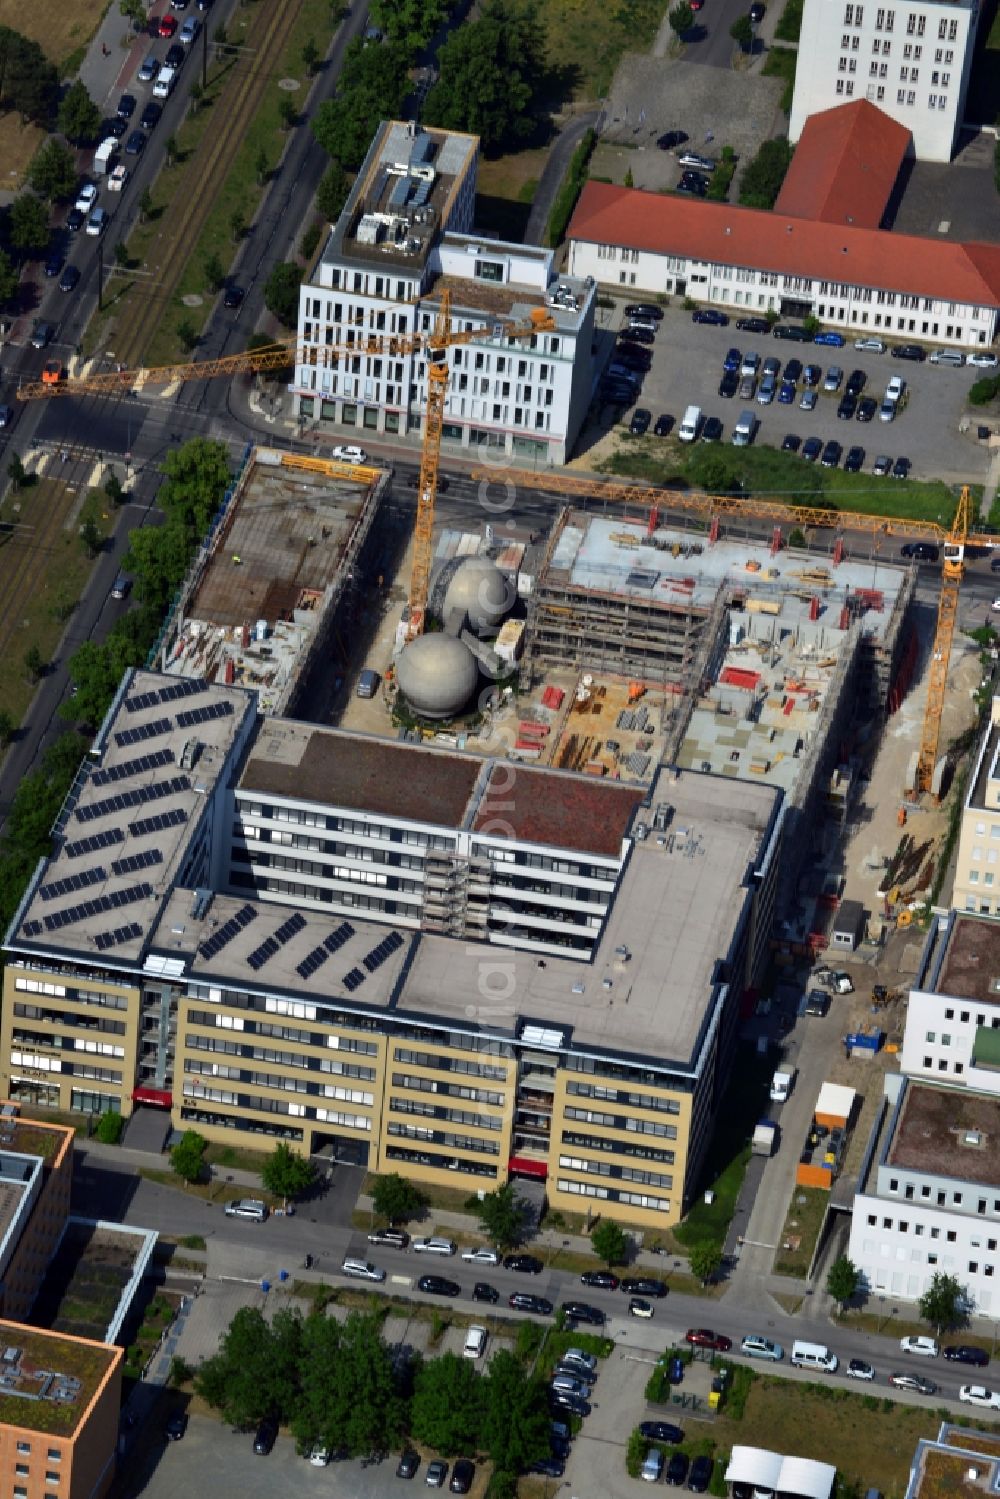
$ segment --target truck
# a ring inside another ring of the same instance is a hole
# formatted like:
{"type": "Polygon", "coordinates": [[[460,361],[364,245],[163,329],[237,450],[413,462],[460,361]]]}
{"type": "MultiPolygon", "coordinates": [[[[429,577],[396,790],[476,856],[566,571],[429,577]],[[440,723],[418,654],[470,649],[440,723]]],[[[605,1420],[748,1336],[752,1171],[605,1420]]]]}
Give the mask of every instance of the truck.
{"type": "Polygon", "coordinates": [[[104,140],[96,149],[93,161],[93,170],[96,175],[104,175],[112,170],[112,162],[118,147],[118,141],[112,136],[104,140]]]}
{"type": "Polygon", "coordinates": [[[775,1070],[772,1079],[770,1089],[770,1100],[776,1102],[782,1102],[787,1101],[793,1085],[796,1072],[794,1066],[775,1070]]]}
{"type": "Polygon", "coordinates": [[[109,192],[121,192],[129,179],[130,173],[128,168],[119,163],[113,170],[108,178],[107,187],[109,192]]]}
{"type": "Polygon", "coordinates": [[[769,1157],[773,1154],[777,1144],[778,1127],[774,1122],[767,1120],[760,1120],[754,1129],[751,1146],[752,1154],[769,1157]]]}

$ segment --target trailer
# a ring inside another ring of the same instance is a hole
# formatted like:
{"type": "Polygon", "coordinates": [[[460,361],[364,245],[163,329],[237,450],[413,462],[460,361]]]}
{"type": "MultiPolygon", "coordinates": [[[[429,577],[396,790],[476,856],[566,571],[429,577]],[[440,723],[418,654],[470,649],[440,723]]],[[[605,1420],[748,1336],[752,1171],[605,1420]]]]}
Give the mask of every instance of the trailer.
{"type": "Polygon", "coordinates": [[[118,147],[118,141],[113,137],[108,137],[96,149],[93,161],[93,170],[96,175],[106,175],[112,168],[112,162],[118,147]]]}
{"type": "Polygon", "coordinates": [[[751,1147],[752,1154],[770,1157],[774,1153],[777,1143],[778,1127],[773,1121],[761,1120],[754,1128],[751,1147]]]}

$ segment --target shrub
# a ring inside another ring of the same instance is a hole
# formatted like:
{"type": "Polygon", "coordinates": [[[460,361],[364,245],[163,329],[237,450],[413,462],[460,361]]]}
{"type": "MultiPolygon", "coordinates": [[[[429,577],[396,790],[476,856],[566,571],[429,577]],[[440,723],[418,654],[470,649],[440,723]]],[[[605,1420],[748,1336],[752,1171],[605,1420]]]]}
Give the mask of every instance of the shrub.
{"type": "Polygon", "coordinates": [[[775,29],[775,36],[779,41],[798,42],[800,35],[804,0],[788,0],[775,29]]]}
{"type": "Polygon", "coordinates": [[[95,1137],[101,1144],[118,1144],[124,1131],[124,1120],[120,1113],[108,1110],[100,1116],[95,1129],[95,1137]]]}
{"type": "Polygon", "coordinates": [[[977,406],[984,406],[989,404],[997,395],[1000,390],[1000,376],[989,376],[977,379],[970,389],[968,397],[970,405],[977,406]]]}
{"type": "Polygon", "coordinates": [[[642,1435],[638,1428],[634,1428],[629,1437],[627,1445],[625,1462],[628,1475],[633,1478],[638,1478],[649,1448],[649,1443],[642,1435]]]}
{"type": "Polygon", "coordinates": [[[596,143],[594,130],[588,130],[573,155],[566,178],[556,197],[548,224],[548,244],[554,247],[562,242],[578,198],[587,177],[587,168],[596,143]]]}
{"type": "Polygon", "coordinates": [[[299,245],[299,254],[304,260],[309,261],[316,249],[322,232],[322,226],[318,220],[314,220],[303,233],[299,245]]]}

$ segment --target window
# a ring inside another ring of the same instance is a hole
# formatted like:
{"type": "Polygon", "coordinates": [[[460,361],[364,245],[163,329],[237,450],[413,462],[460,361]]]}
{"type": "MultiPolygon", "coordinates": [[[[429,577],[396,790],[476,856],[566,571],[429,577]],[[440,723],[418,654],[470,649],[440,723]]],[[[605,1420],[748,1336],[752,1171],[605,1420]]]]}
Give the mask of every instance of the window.
{"type": "Polygon", "coordinates": [[[894,1178],[889,1180],[889,1192],[898,1192],[899,1188],[899,1183],[898,1179],[894,1178]]]}
{"type": "Polygon", "coordinates": [[[928,1044],[935,1044],[936,1040],[936,1032],[928,1031],[925,1035],[925,1039],[928,1044]]]}

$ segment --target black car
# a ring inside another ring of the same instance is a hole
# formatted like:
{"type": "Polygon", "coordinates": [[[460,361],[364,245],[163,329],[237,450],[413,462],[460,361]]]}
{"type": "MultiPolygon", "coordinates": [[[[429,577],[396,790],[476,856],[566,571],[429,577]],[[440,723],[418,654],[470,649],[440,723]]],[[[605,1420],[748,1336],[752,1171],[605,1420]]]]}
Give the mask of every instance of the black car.
{"type": "Polygon", "coordinates": [[[175,43],[167,51],[164,61],[164,66],[175,68],[180,68],[183,64],[187,55],[186,49],[180,43],[175,43]]]}
{"type": "Polygon", "coordinates": [[[909,475],[911,467],[911,463],[909,459],[904,456],[899,456],[894,463],[891,472],[892,477],[898,479],[906,479],[909,475]]]}
{"type": "Polygon", "coordinates": [[[632,435],[644,435],[648,430],[651,424],[652,416],[648,410],[643,408],[635,408],[629,426],[629,430],[632,435]]]}
{"type": "Polygon", "coordinates": [[[692,322],[717,326],[729,326],[729,316],[713,309],[698,309],[692,313],[692,322]]]}
{"type": "Polygon", "coordinates": [[[621,331],[620,337],[636,344],[651,345],[655,343],[655,333],[651,330],[639,327],[629,326],[621,331]]]}
{"type": "Polygon", "coordinates": [[[277,1423],[271,1418],[264,1418],[259,1424],[256,1431],[253,1444],[253,1452],[258,1455],[268,1455],[272,1450],[276,1440],[278,1432],[277,1423]]]}
{"type": "Polygon", "coordinates": [[[647,371],[651,368],[653,355],[647,347],[635,343],[629,339],[621,338],[618,342],[614,351],[613,360],[617,362],[624,362],[637,369],[647,371]]]}
{"type": "MultiPolygon", "coordinates": [[[[828,1013],[830,1002],[830,996],[820,989],[813,989],[808,992],[805,1008],[805,1015],[822,1018],[828,1013]]],[[[814,439],[818,443],[820,439],[814,439]]]]}
{"type": "Polygon", "coordinates": [[[53,252],[46,260],[44,268],[44,273],[47,278],[53,278],[58,276],[63,266],[63,256],[57,252],[53,252]]]}
{"type": "Polygon", "coordinates": [[[845,393],[838,404],[837,413],[838,420],[853,420],[856,414],[857,404],[856,398],[850,395],[845,393]]]}
{"type": "Polygon", "coordinates": [[[409,1480],[414,1477],[419,1467],[420,1458],[418,1453],[412,1449],[406,1449],[401,1455],[395,1471],[397,1477],[409,1480]]]}
{"type": "Polygon", "coordinates": [[[684,1440],[684,1432],[672,1424],[660,1421],[646,1421],[641,1423],[639,1428],[641,1436],[648,1440],[657,1441],[672,1444],[677,1444],[684,1440]]]}
{"type": "Polygon", "coordinates": [[[712,1458],[702,1455],[694,1458],[691,1465],[687,1486],[690,1491],[698,1493],[705,1493],[711,1480],[714,1465],[712,1458]]]}
{"type": "Polygon", "coordinates": [[[144,108],[140,120],[140,124],[145,130],[150,131],[155,127],[162,115],[162,107],[154,101],[150,101],[144,108]]]}
{"type": "Polygon", "coordinates": [[[503,1261],[504,1268],[524,1273],[537,1274],[541,1273],[544,1268],[543,1261],[529,1254],[520,1253],[507,1255],[503,1261]]]}
{"type": "Polygon", "coordinates": [[[168,1439],[174,1441],[182,1440],[188,1424],[188,1417],[183,1411],[175,1410],[168,1418],[164,1427],[164,1432],[168,1439]]]}
{"type": "Polygon", "coordinates": [[[124,93],[120,97],[117,109],[117,114],[119,118],[126,120],[131,119],[137,107],[137,100],[132,94],[124,93]]]}
{"type": "Polygon", "coordinates": [[[69,293],[73,291],[79,282],[81,273],[77,267],[73,265],[67,265],[64,269],[59,281],[59,290],[64,293],[69,293]]]}
{"type": "Polygon", "coordinates": [[[804,441],[801,450],[801,455],[810,462],[815,462],[823,450],[823,444],[821,439],[815,436],[811,436],[804,441]]]}
{"type": "Polygon", "coordinates": [[[456,1460],[453,1466],[449,1486],[450,1492],[458,1494],[469,1494],[475,1475],[475,1467],[473,1462],[465,1458],[461,1458],[456,1460]]]}
{"type": "Polygon", "coordinates": [[[968,1345],[950,1345],[943,1348],[942,1353],[944,1358],[948,1360],[978,1367],[986,1367],[989,1363],[989,1355],[982,1349],[968,1345]]]}
{"type": "Polygon", "coordinates": [[[553,1303],[545,1298],[524,1292],[515,1292],[508,1297],[508,1305],[511,1309],[530,1312],[542,1315],[551,1315],[553,1311],[553,1303]]]}
{"type": "Polygon", "coordinates": [[[736,328],[741,331],[757,334],[767,334],[770,330],[770,324],[767,319],[758,317],[750,317],[737,320],[736,328]]]}
{"type": "Polygon", "coordinates": [[[699,190],[703,188],[707,190],[709,179],[705,173],[690,169],[685,169],[681,175],[681,182],[694,188],[699,190]]]}
{"type": "Polygon", "coordinates": [[[754,26],[761,23],[766,12],[766,8],[762,0],[754,0],[749,9],[749,17],[754,26]]]}
{"type": "MultiPolygon", "coordinates": [[[[936,562],[939,558],[939,550],[937,546],[926,542],[907,542],[901,548],[902,557],[923,561],[936,562]]],[[[944,1353],[944,1357],[955,1356],[946,1349],[944,1353]]]]}
{"type": "Polygon", "coordinates": [[[848,377],[845,389],[847,394],[855,397],[860,395],[867,383],[867,377],[864,371],[857,369],[851,371],[848,377]]]}
{"type": "Polygon", "coordinates": [[[682,179],[677,185],[675,189],[676,193],[686,195],[692,195],[702,197],[707,197],[707,184],[704,180],[698,179],[682,179]]]}
{"type": "Polygon", "coordinates": [[[550,1409],[568,1411],[572,1414],[584,1417],[591,1413],[591,1404],[582,1397],[550,1390],[549,1395],[549,1401],[550,1409]]]}
{"type": "Polygon", "coordinates": [[[666,1470],[665,1481],[669,1484],[675,1486],[682,1486],[687,1477],[690,1465],[690,1458],[682,1452],[675,1452],[671,1457],[666,1470]]]}
{"type": "Polygon", "coordinates": [[[822,376],[823,371],[821,366],[810,363],[805,366],[803,372],[803,385],[808,389],[814,389],[818,386],[822,376]]]}
{"type": "Polygon", "coordinates": [[[672,416],[667,414],[661,414],[657,418],[653,428],[654,435],[661,437],[668,436],[674,424],[674,420],[672,416]]]}
{"type": "Polygon", "coordinates": [[[577,1322],[584,1322],[590,1325],[603,1326],[606,1319],[603,1311],[587,1303],[571,1301],[562,1304],[561,1310],[567,1318],[577,1322]]]}
{"type": "Polygon", "coordinates": [[[662,321],[664,314],[662,308],[655,304],[627,304],[624,310],[626,317],[652,320],[657,322],[662,321]]]}
{"type": "Polygon", "coordinates": [[[838,466],[842,455],[843,450],[841,444],[833,440],[829,440],[823,449],[821,460],[822,467],[832,468],[838,466]]]}
{"type": "Polygon", "coordinates": [[[656,144],[662,150],[671,150],[686,143],[689,138],[687,133],[679,130],[674,130],[667,132],[658,138],[656,144]]]}
{"type": "Polygon", "coordinates": [[[917,362],[923,362],[926,358],[926,351],[918,345],[912,344],[893,345],[890,351],[893,358],[917,362]]]}
{"type": "Polygon", "coordinates": [[[660,1300],[668,1294],[668,1286],[655,1278],[637,1277],[622,1279],[620,1289],[628,1295],[650,1296],[660,1300]]]}
{"type": "Polygon", "coordinates": [[[700,436],[700,440],[704,442],[718,441],[721,440],[723,433],[723,425],[720,419],[713,416],[706,418],[700,436]]]}
{"type": "Polygon", "coordinates": [[[781,445],[781,450],[788,452],[798,452],[801,446],[801,439],[795,434],[788,433],[785,437],[781,445]]]}
{"type": "Polygon", "coordinates": [[[611,405],[627,407],[634,401],[637,393],[634,388],[619,384],[602,384],[601,391],[602,400],[611,405]]]}
{"type": "Polygon", "coordinates": [[[739,376],[737,372],[726,372],[723,375],[718,388],[718,393],[721,398],[727,399],[731,399],[735,397],[739,386],[739,376]]]}
{"type": "Polygon", "coordinates": [[[779,339],[804,343],[813,341],[812,336],[803,328],[796,325],[788,325],[776,324],[771,330],[772,336],[779,339]]]}
{"type": "Polygon", "coordinates": [[[796,358],[793,358],[786,361],[785,368],[785,379],[797,383],[801,377],[803,372],[803,366],[801,361],[796,358]]]}
{"type": "Polygon", "coordinates": [[[496,1304],[499,1300],[499,1292],[489,1284],[484,1282],[476,1282],[473,1288],[472,1297],[474,1301],[496,1304]]]}
{"type": "Polygon", "coordinates": [[[610,1271],[602,1270],[583,1272],[580,1277],[581,1284],[595,1288],[614,1290],[618,1289],[620,1279],[610,1271]]]}
{"type": "Polygon", "coordinates": [[[142,130],[137,129],[131,132],[125,144],[125,153],[136,156],[141,155],[145,148],[148,139],[142,130]]]}
{"type": "Polygon", "coordinates": [[[539,1460],[532,1467],[530,1471],[551,1478],[561,1478],[565,1470],[565,1462],[556,1456],[550,1456],[539,1460]]]}
{"type": "Polygon", "coordinates": [[[844,471],[853,473],[861,471],[865,460],[865,451],[862,447],[855,445],[849,449],[844,462],[844,471]]]}
{"type": "Polygon", "coordinates": [[[460,1295],[461,1288],[459,1284],[444,1277],[436,1275],[426,1275],[419,1278],[416,1289],[425,1293],[453,1297],[460,1295]]]}
{"type": "Polygon", "coordinates": [[[856,414],[856,418],[859,422],[867,423],[872,421],[878,409],[878,403],[874,398],[866,396],[859,400],[856,414]]]}
{"type": "Polygon", "coordinates": [[[110,137],[120,140],[125,134],[128,128],[128,122],[123,118],[116,118],[103,121],[98,134],[102,142],[110,137]]]}
{"type": "Polygon", "coordinates": [[[78,232],[84,223],[86,215],[80,210],[74,207],[67,215],[65,223],[67,229],[71,232],[78,232]]]}

